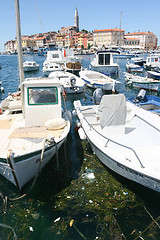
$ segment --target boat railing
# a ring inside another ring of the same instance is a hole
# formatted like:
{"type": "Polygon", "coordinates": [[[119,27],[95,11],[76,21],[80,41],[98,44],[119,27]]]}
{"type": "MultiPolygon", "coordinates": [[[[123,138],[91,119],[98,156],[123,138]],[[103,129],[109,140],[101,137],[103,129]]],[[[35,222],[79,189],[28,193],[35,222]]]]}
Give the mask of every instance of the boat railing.
{"type": "Polygon", "coordinates": [[[85,116],[84,118],[85,120],[90,127],[90,129],[92,129],[98,134],[107,140],[106,145],[105,143],[105,147],[107,147],[108,143],[111,142],[115,144],[128,149],[132,151],[138,160],[138,161],[143,169],[144,168],[145,168],[142,163],[136,152],[133,148],[127,146],[119,143],[105,136],[100,133],[90,124],[86,118],[85,116]]]}

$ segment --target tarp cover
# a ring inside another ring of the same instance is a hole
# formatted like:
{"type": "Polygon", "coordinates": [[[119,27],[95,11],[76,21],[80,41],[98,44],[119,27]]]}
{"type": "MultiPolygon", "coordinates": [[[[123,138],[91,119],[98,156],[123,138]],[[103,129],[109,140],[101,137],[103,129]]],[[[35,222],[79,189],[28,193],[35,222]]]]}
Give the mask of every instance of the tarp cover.
{"type": "Polygon", "coordinates": [[[101,100],[99,107],[99,114],[101,127],[103,128],[106,126],[120,125],[124,125],[126,120],[126,102],[125,95],[123,94],[117,94],[113,95],[104,95],[101,100]]]}

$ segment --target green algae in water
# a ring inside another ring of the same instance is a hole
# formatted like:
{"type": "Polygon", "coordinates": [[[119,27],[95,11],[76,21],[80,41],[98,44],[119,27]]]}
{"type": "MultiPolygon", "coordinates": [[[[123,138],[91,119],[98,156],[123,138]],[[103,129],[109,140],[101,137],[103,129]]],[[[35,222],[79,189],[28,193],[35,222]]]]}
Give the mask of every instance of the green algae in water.
{"type": "MultiPolygon", "coordinates": [[[[119,240],[123,239],[132,240],[139,236],[145,240],[155,239],[159,239],[159,229],[144,208],[144,204],[157,222],[159,221],[158,217],[160,212],[159,208],[156,208],[156,213],[152,207],[152,203],[144,203],[143,198],[139,198],[137,194],[125,187],[126,180],[115,175],[105,167],[93,153],[89,151],[87,142],[83,141],[81,146],[78,146],[79,158],[83,158],[83,162],[77,177],[73,180],[66,173],[67,169],[66,165],[61,170],[61,174],[57,175],[54,165],[50,164],[47,168],[49,172],[42,172],[33,192],[32,192],[24,199],[17,202],[8,203],[7,213],[1,215],[1,222],[10,225],[14,230],[18,239],[44,239],[57,239],[75,240],[86,239],[88,240],[93,239],[110,239],[119,240]],[[48,176],[52,166],[52,176],[48,176]],[[49,185],[51,181],[55,184],[49,185]]],[[[4,230],[0,232],[0,239],[14,239],[14,235],[12,229],[6,229],[0,228],[4,230]]],[[[63,163],[63,149],[60,157],[63,163]]],[[[15,192],[12,194],[15,196],[15,192]]]]}

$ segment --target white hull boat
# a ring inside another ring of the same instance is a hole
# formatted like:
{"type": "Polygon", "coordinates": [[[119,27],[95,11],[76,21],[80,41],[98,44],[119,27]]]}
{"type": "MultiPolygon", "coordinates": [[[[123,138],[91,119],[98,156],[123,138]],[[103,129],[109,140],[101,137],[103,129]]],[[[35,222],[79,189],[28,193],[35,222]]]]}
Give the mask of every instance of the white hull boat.
{"type": "MultiPolygon", "coordinates": [[[[38,176],[39,172],[56,153],[67,137],[70,130],[70,123],[68,110],[62,112],[60,86],[58,79],[38,78],[32,78],[24,80],[23,60],[22,53],[19,6],[19,0],[15,0],[15,1],[17,36],[17,45],[19,61],[20,85],[21,91],[8,96],[8,97],[1,102],[0,111],[0,173],[20,190],[31,179],[38,176]]],[[[59,162],[57,156],[57,168],[59,162]]]]}
{"type": "Polygon", "coordinates": [[[63,111],[62,112],[61,103],[60,84],[58,79],[36,78],[23,80],[24,98],[24,107],[22,107],[21,100],[17,100],[17,97],[10,96],[1,103],[2,109],[2,113],[0,116],[0,139],[2,139],[0,145],[0,173],[20,189],[40,171],[46,164],[58,151],[58,150],[64,142],[70,130],[70,123],[67,112],[63,111]]]}
{"type": "Polygon", "coordinates": [[[79,71],[80,78],[84,81],[87,86],[94,89],[99,88],[106,91],[118,91],[121,84],[120,82],[99,72],[90,70],[79,71]]]}
{"type": "Polygon", "coordinates": [[[130,72],[137,72],[142,73],[143,71],[143,67],[133,63],[128,62],[126,63],[126,67],[129,73],[130,72]]]}
{"type": "Polygon", "coordinates": [[[83,93],[85,89],[85,85],[83,80],[82,80],[77,76],[69,72],[61,71],[56,71],[49,74],[49,78],[55,78],[59,79],[60,85],[61,85],[62,93],[64,90],[66,94],[83,93]]]}
{"type": "Polygon", "coordinates": [[[108,75],[117,74],[119,73],[119,66],[118,64],[113,62],[113,57],[112,53],[110,53],[106,51],[98,51],[95,56],[95,57],[91,62],[91,70],[94,70],[99,72],[104,73],[108,75]]]}
{"type": "Polygon", "coordinates": [[[156,80],[152,78],[147,77],[143,77],[136,75],[135,75],[128,73],[124,73],[126,78],[126,82],[127,86],[136,88],[148,90],[155,91],[159,91],[160,89],[160,80],[156,80]]]}
{"type": "Polygon", "coordinates": [[[116,95],[107,95],[103,96],[99,105],[82,106],[80,101],[74,101],[75,110],[79,119],[81,128],[95,153],[102,163],[115,172],[126,178],[156,191],[160,192],[160,163],[159,159],[160,153],[160,119],[158,115],[152,113],[142,109],[129,102],[126,102],[124,94],[118,94],[116,95]]]}
{"type": "Polygon", "coordinates": [[[35,71],[39,70],[39,64],[38,64],[34,61],[25,61],[23,64],[23,66],[24,72],[28,72],[35,71]]]}
{"type": "Polygon", "coordinates": [[[152,55],[148,57],[147,57],[145,65],[144,63],[144,68],[147,70],[153,70],[155,68],[160,68],[160,56],[156,56],[152,55]]]}
{"type": "Polygon", "coordinates": [[[62,64],[58,63],[46,63],[43,67],[42,71],[43,71],[45,77],[46,75],[46,78],[49,74],[55,71],[64,71],[64,68],[62,64]]]}

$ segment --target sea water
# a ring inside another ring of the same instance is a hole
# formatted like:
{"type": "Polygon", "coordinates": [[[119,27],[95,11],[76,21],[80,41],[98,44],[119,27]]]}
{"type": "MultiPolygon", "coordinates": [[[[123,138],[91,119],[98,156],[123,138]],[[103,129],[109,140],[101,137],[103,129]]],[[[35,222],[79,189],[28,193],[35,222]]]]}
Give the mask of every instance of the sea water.
{"type": "MultiPolygon", "coordinates": [[[[97,158],[86,141],[81,141],[78,136],[75,123],[77,117],[73,117],[73,124],[66,143],[62,147],[59,153],[60,171],[56,170],[56,158],[53,158],[40,174],[33,189],[23,198],[15,201],[14,198],[21,196],[14,186],[0,175],[0,239],[47,240],[79,240],[84,239],[91,240],[98,239],[107,240],[111,239],[118,240],[125,239],[129,240],[135,239],[156,240],[160,239],[160,203],[160,195],[139,185],[122,178],[105,167],[97,158]]],[[[8,94],[16,91],[19,84],[19,75],[17,63],[17,56],[13,55],[0,55],[0,63],[3,69],[0,69],[0,80],[4,89],[4,94],[0,93],[0,100],[4,99],[8,94]]],[[[120,71],[119,76],[113,76],[122,82],[119,92],[125,94],[127,98],[137,96],[138,90],[126,88],[125,83],[124,75],[126,59],[119,59],[120,71]]],[[[65,100],[68,108],[73,111],[73,101],[79,99],[86,104],[91,103],[92,99],[91,96],[93,92],[88,88],[84,94],[67,95],[65,100]]],[[[40,64],[40,69],[34,73],[26,73],[25,77],[43,76],[42,67],[44,61],[46,57],[40,57],[36,55],[24,55],[24,60],[34,60],[40,64]]],[[[93,55],[81,56],[83,67],[88,68],[93,55]]],[[[23,193],[26,193],[30,188],[32,181],[24,188],[23,193]]]]}

